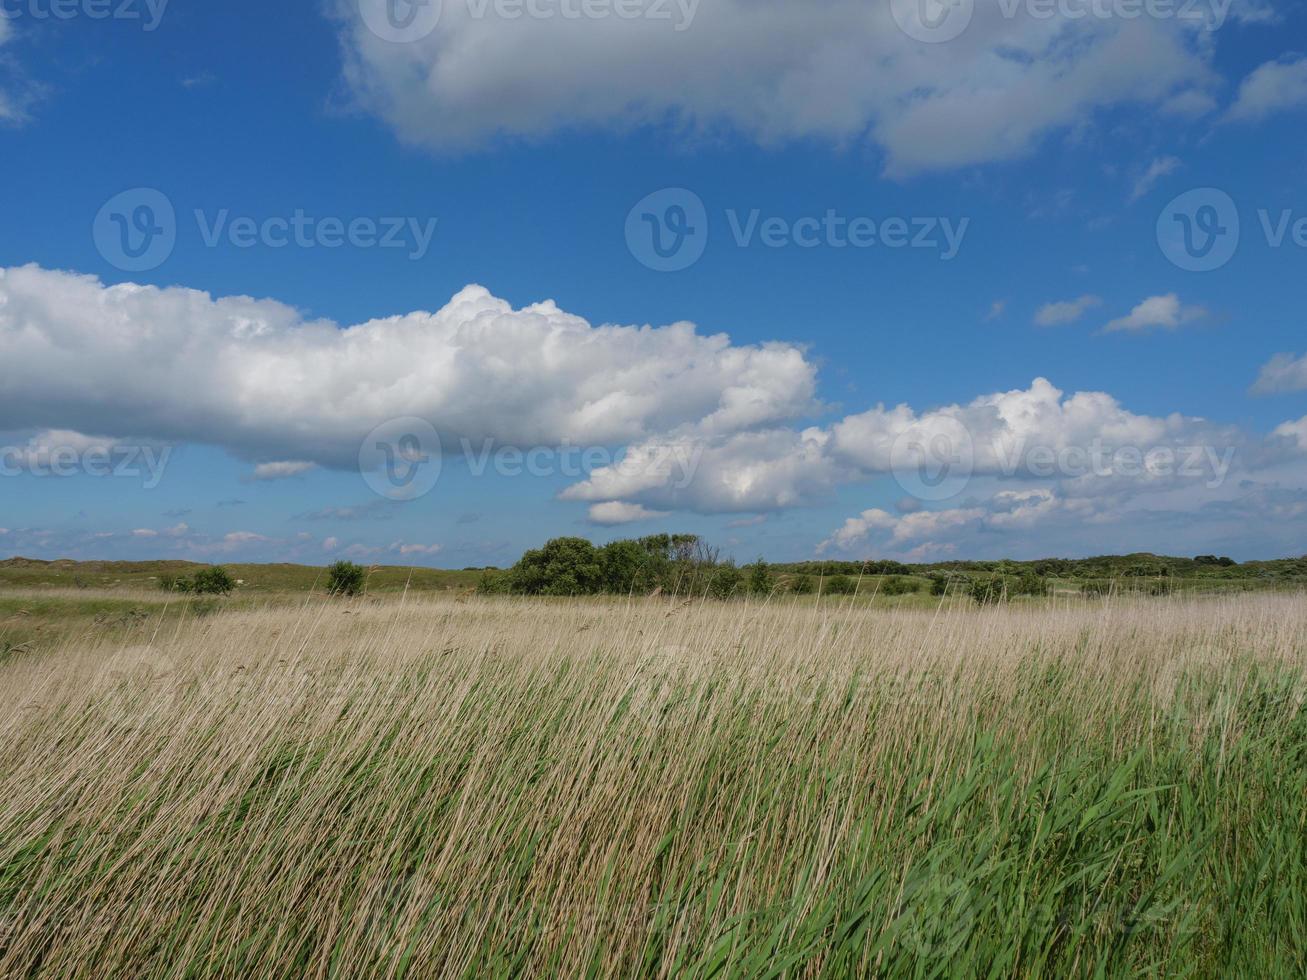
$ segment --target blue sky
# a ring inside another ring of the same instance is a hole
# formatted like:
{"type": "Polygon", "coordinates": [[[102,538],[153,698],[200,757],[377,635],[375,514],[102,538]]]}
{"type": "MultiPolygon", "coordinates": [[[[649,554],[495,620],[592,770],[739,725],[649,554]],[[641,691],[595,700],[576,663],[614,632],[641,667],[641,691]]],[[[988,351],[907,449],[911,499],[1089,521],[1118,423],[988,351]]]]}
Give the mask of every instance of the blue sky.
{"type": "Polygon", "coordinates": [[[0,485],[0,556],[324,561],[334,558],[450,566],[501,564],[556,533],[608,537],[681,529],[702,533],[739,557],[1018,557],[1137,550],[1261,557],[1307,552],[1307,373],[1300,294],[1306,230],[1307,13],[1289,2],[1204,7],[1215,30],[1167,15],[1074,18],[978,0],[960,37],[932,44],[906,35],[884,5],[835,0],[803,5],[703,0],[673,25],[642,0],[643,18],[569,17],[543,0],[535,18],[448,0],[428,35],[390,43],[352,3],[111,4],[73,3],[56,19],[47,0],[5,0],[0,29],[0,269],[0,444],[9,450],[0,485]],[[377,428],[405,418],[427,421],[444,447],[439,480],[419,496],[364,478],[357,453],[377,428]],[[1191,272],[1158,242],[1178,195],[1206,187],[1187,207],[1192,220],[1238,215],[1238,248],[1218,267],[1191,272]],[[112,235],[135,220],[142,187],[168,200],[176,246],[150,268],[126,269],[112,235]],[[647,213],[670,223],[669,207],[690,204],[703,255],[677,272],[649,268],[651,223],[634,206],[659,191],[647,213]],[[400,244],[274,245],[297,214],[313,222],[372,222],[400,244]],[[916,465],[939,450],[952,468],[948,497],[918,485],[916,465]],[[1119,454],[1090,472],[1060,457],[1048,473],[1027,455],[1094,450],[1119,454]],[[508,451],[509,464],[472,474],[461,445],[508,451]],[[592,466],[573,473],[556,450],[562,444],[593,448],[592,466]],[[536,448],[542,474],[515,475],[511,453],[536,448]],[[842,244],[853,221],[876,229],[875,244],[842,244]],[[898,219],[923,246],[886,244],[898,219]],[[1164,452],[1230,463],[1170,467],[1164,452]],[[110,458],[129,474],[95,475],[97,458],[110,458]],[[161,473],[140,472],[145,452],[167,459],[161,473]],[[1142,473],[1128,466],[1134,450],[1156,454],[1142,473]],[[694,473],[664,472],[679,448],[694,473]],[[252,245],[227,229],[249,218],[252,245]],[[643,465],[602,471],[625,454],[643,465]]]}

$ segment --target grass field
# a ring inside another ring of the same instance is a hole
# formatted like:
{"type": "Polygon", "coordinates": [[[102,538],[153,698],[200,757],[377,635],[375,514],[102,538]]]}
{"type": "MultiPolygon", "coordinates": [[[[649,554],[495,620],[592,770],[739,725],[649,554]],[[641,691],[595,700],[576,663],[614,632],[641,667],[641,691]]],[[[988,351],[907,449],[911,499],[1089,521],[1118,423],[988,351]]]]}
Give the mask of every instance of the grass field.
{"type": "Polygon", "coordinates": [[[78,591],[11,596],[0,619],[47,623],[44,643],[0,657],[0,977],[597,976],[1300,976],[1307,967],[1307,602],[1285,595],[890,607],[828,602],[526,601],[419,594],[337,602],[305,593],[199,608],[154,596],[78,591]],[[59,605],[93,624],[60,629],[59,605]]]}

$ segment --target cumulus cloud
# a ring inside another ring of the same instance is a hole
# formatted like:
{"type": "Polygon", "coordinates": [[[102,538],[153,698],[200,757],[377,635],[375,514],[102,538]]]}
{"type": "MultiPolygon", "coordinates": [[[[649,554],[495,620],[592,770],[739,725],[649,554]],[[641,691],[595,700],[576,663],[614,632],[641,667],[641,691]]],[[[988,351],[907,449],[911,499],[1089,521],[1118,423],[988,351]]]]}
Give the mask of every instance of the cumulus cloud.
{"type": "Polygon", "coordinates": [[[871,509],[849,519],[818,546],[818,553],[857,553],[859,549],[874,548],[877,553],[893,553],[917,559],[955,553],[960,542],[972,547],[987,534],[1035,528],[1057,520],[1094,521],[1101,512],[1101,505],[1089,500],[1063,497],[1050,487],[1032,489],[1000,491],[982,505],[920,511],[897,517],[879,509],[871,509]]]}
{"type": "Polygon", "coordinates": [[[420,556],[433,556],[443,550],[443,546],[439,544],[419,544],[396,541],[389,546],[389,550],[403,557],[420,556]]]}
{"type": "Polygon", "coordinates": [[[1109,321],[1103,329],[1108,332],[1145,330],[1150,328],[1175,329],[1207,317],[1207,310],[1202,306],[1182,304],[1177,294],[1170,293],[1147,298],[1134,307],[1128,315],[1109,321]]]}
{"type": "Polygon", "coordinates": [[[1255,122],[1279,112],[1307,107],[1307,56],[1294,55],[1260,65],[1242,81],[1236,98],[1223,117],[1230,122],[1255,122]]]}
{"type": "Polygon", "coordinates": [[[14,38],[14,20],[0,12],[0,125],[20,125],[29,120],[31,107],[43,95],[43,87],[28,78],[18,61],[10,52],[14,38]]]}
{"type": "MultiPolygon", "coordinates": [[[[355,0],[337,0],[347,86],[357,104],[385,119],[403,140],[456,152],[510,138],[539,138],[570,129],[657,126],[692,135],[730,130],[765,145],[815,138],[839,144],[868,140],[882,147],[891,175],[1019,158],[1049,133],[1088,122],[1095,110],[1114,105],[1161,105],[1183,92],[1193,98],[1215,86],[1210,45],[1190,23],[1156,18],[1122,19],[1005,16],[997,5],[977,4],[967,30],[947,44],[921,44],[897,26],[889,3],[825,0],[796,4],[725,0],[699,4],[658,4],[671,18],[496,18],[493,3],[481,17],[477,5],[446,3],[437,27],[420,40],[392,44],[369,30],[355,0]]],[[[898,14],[911,13],[914,0],[894,0],[898,14]]]]}
{"type": "Polygon", "coordinates": [[[813,407],[817,371],[796,345],[735,346],[726,335],[702,335],[688,322],[663,327],[592,325],[547,301],[517,310],[479,286],[468,286],[437,312],[417,312],[343,328],[325,320],[308,320],[281,302],[240,297],[214,298],[202,291],[126,284],[106,287],[96,277],[30,267],[0,269],[0,417],[15,429],[61,427],[112,437],[129,433],[165,440],[212,444],[257,463],[265,477],[290,475],[308,464],[345,468],[357,465],[359,446],[374,426],[391,419],[414,416],[429,420],[443,435],[514,445],[616,445],[691,427],[703,435],[724,435],[801,416],[813,407]],[[124,385],[122,378],[139,376],[143,364],[151,365],[148,383],[124,385]]]}
{"type": "Polygon", "coordinates": [[[1054,326],[1072,323],[1080,319],[1089,310],[1102,304],[1101,298],[1095,295],[1086,294],[1072,300],[1047,303],[1040,307],[1035,314],[1034,321],[1037,326],[1054,326]]]}
{"type": "Polygon", "coordinates": [[[291,478],[302,475],[316,468],[316,463],[304,461],[276,461],[259,464],[255,467],[250,477],[252,481],[261,482],[272,481],[291,478]]]}
{"type": "Polygon", "coordinates": [[[1307,355],[1300,358],[1288,353],[1280,353],[1271,358],[1260,370],[1259,375],[1252,387],[1252,392],[1258,394],[1267,394],[1307,390],[1307,355]]]}
{"type": "Polygon", "coordinates": [[[1173,156],[1163,156],[1154,159],[1147,168],[1135,181],[1130,198],[1132,203],[1147,194],[1159,179],[1172,173],[1181,166],[1181,161],[1173,156]]]}
{"type": "Polygon", "coordinates": [[[1236,455],[1250,465],[1277,450],[1234,428],[1178,414],[1161,417],[1133,413],[1104,391],[1067,394],[1040,377],[1027,388],[982,395],[969,402],[919,411],[908,405],[880,406],[840,419],[829,426],[804,429],[772,428],[708,440],[688,433],[676,441],[654,441],[632,447],[620,464],[600,469],[562,493],[563,499],[592,502],[625,501],[653,508],[711,513],[763,513],[814,504],[829,498],[838,487],[887,476],[911,476],[912,459],[904,450],[922,445],[949,458],[967,479],[1057,481],[1067,497],[1154,493],[1227,475],[1236,455]]]}
{"type": "Polygon", "coordinates": [[[641,505],[616,501],[611,501],[592,505],[588,511],[589,520],[596,525],[611,526],[638,522],[668,516],[667,512],[662,512],[650,510],[641,505]]]}

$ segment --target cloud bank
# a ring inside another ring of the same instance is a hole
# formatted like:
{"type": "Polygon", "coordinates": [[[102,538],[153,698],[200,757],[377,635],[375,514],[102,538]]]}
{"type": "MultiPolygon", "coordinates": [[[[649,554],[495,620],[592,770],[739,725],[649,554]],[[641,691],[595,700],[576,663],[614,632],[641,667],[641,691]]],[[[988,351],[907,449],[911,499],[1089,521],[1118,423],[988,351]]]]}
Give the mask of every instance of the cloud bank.
{"type": "Polygon", "coordinates": [[[1011,159],[1024,155],[1050,133],[1087,122],[1096,110],[1114,105],[1207,107],[1218,82],[1210,67],[1211,42],[1191,19],[1032,17],[1022,4],[1008,17],[997,3],[977,3],[965,31],[946,43],[920,43],[899,27],[895,17],[912,16],[915,0],[869,3],[864,0],[813,0],[800,4],[750,0],[718,0],[681,6],[654,0],[637,0],[639,17],[499,16],[496,3],[446,2],[436,26],[401,44],[383,38],[374,30],[383,0],[365,0],[363,17],[355,0],[338,0],[337,11],[348,88],[356,103],[386,120],[403,140],[448,152],[480,148],[507,138],[541,138],[566,130],[659,126],[687,135],[732,131],[765,146],[812,138],[836,144],[867,142],[881,148],[887,173],[901,175],[1011,159]]]}

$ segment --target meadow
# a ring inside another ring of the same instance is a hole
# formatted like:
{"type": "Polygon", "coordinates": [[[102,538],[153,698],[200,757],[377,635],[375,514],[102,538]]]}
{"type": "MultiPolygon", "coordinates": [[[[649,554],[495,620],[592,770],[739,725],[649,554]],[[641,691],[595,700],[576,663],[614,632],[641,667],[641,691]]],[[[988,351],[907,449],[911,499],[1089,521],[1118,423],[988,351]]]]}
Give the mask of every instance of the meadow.
{"type": "Polygon", "coordinates": [[[962,599],[892,605],[785,597],[727,602],[674,599],[539,600],[409,592],[352,599],[273,594],[206,604],[147,593],[16,590],[0,605],[0,640],[22,628],[39,636],[0,655],[0,977],[859,976],[1302,976],[1307,958],[1307,602],[1292,594],[1040,599],[983,607],[962,599]]]}

